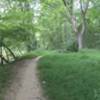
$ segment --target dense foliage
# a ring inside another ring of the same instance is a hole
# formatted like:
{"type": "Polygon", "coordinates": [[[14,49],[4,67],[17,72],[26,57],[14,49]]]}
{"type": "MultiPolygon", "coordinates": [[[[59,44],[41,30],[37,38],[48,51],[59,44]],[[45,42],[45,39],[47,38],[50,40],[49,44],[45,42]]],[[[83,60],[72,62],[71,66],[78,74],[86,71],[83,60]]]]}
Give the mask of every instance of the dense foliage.
{"type": "Polygon", "coordinates": [[[45,49],[63,51],[69,50],[70,51],[76,51],[85,47],[88,48],[100,48],[100,39],[99,41],[100,35],[99,36],[100,30],[100,18],[99,14],[100,8],[100,4],[98,0],[47,0],[42,0],[44,1],[36,0],[1,0],[0,3],[0,48],[1,54],[0,52],[1,63],[8,62],[11,60],[16,59],[16,56],[35,49],[45,49]]]}
{"type": "Polygon", "coordinates": [[[53,54],[51,53],[40,60],[38,70],[39,68],[40,73],[40,77],[43,88],[45,90],[45,94],[49,99],[47,100],[99,100],[100,98],[100,66],[100,60],[99,62],[100,56],[100,52],[96,51],[80,51],[82,52],[75,53],[63,54],[59,54],[57,53],[53,54]]]}

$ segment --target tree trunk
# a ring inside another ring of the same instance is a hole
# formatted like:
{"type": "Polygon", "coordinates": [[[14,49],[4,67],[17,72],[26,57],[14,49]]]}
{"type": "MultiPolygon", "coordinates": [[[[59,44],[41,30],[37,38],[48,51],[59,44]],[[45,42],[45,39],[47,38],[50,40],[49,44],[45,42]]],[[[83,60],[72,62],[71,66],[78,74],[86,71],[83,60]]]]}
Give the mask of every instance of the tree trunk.
{"type": "Polygon", "coordinates": [[[64,5],[67,9],[69,12],[69,18],[71,22],[72,26],[72,29],[73,31],[76,35],[77,39],[75,40],[77,40],[78,50],[82,49],[83,47],[83,35],[86,31],[86,15],[89,5],[89,0],[85,3],[81,0],[79,0],[80,4],[81,15],[82,23],[81,22],[79,27],[78,28],[78,24],[75,13],[74,12],[74,8],[73,10],[74,6],[73,8],[74,4],[74,1],[72,0],[71,4],[70,5],[72,7],[69,7],[69,4],[70,3],[66,2],[66,0],[62,0],[64,4],[64,5]],[[83,2],[86,6],[84,10],[83,2]],[[81,25],[81,29],[80,27],[81,25]]]}
{"type": "Polygon", "coordinates": [[[1,61],[2,66],[3,65],[3,61],[2,52],[2,44],[1,47],[1,57],[0,55],[1,61]]]}
{"type": "Polygon", "coordinates": [[[8,52],[7,51],[5,47],[5,49],[6,57],[8,61],[10,61],[8,52]]]}
{"type": "Polygon", "coordinates": [[[79,50],[83,48],[83,34],[79,33],[78,33],[77,37],[77,41],[78,49],[79,50]]]}
{"type": "Polygon", "coordinates": [[[7,45],[3,44],[4,47],[10,52],[14,59],[16,59],[16,57],[12,51],[7,45]]]}

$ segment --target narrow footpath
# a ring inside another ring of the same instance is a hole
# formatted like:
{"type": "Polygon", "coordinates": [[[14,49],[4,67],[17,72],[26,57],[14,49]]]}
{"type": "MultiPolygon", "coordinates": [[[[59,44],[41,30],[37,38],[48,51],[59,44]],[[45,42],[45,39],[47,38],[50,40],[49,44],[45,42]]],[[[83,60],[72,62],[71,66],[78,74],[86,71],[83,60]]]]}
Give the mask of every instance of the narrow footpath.
{"type": "Polygon", "coordinates": [[[40,58],[41,57],[39,57],[35,59],[22,61],[15,65],[18,67],[18,70],[16,70],[16,76],[14,80],[14,81],[11,86],[8,90],[5,97],[5,100],[46,100],[43,96],[43,94],[41,86],[38,79],[37,63],[40,58]]]}

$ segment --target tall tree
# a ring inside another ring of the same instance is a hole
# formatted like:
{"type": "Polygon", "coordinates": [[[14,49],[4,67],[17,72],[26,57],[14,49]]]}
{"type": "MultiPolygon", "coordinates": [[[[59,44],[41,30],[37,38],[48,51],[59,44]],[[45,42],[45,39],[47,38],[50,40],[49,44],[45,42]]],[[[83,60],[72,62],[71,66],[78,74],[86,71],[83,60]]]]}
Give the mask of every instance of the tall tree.
{"type": "Polygon", "coordinates": [[[79,0],[79,4],[76,6],[80,6],[80,13],[81,17],[79,18],[82,18],[78,20],[80,20],[80,23],[78,23],[77,17],[75,9],[75,2],[77,1],[71,0],[62,0],[64,5],[69,13],[68,12],[68,16],[72,25],[73,32],[76,34],[76,38],[78,47],[78,49],[82,49],[83,47],[83,34],[85,33],[87,25],[86,27],[86,16],[89,5],[89,0],[79,0]]]}

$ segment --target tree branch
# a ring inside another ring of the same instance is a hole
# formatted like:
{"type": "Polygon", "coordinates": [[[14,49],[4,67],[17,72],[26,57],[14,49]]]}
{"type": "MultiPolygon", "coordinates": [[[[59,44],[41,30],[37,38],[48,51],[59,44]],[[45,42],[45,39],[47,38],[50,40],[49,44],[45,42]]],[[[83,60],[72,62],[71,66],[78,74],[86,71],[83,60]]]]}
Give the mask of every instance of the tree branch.
{"type": "Polygon", "coordinates": [[[16,59],[16,57],[12,51],[8,46],[3,43],[3,46],[10,52],[14,59],[16,59]]]}
{"type": "Polygon", "coordinates": [[[83,7],[82,0],[80,0],[80,8],[82,15],[84,15],[85,16],[87,12],[89,5],[89,0],[86,2],[86,5],[84,9],[83,7]]]}
{"type": "MultiPolygon", "coordinates": [[[[6,61],[4,62],[9,63],[9,61],[5,59],[1,54],[0,57],[2,60],[2,61],[6,61]]],[[[0,63],[3,64],[3,62],[0,63]]]]}

